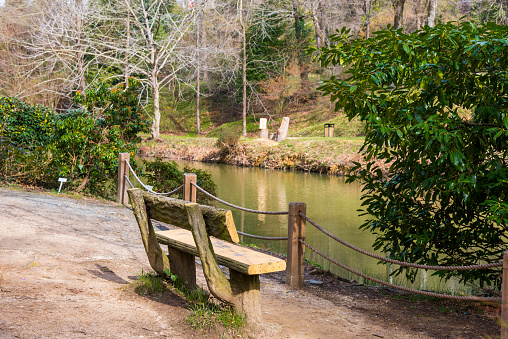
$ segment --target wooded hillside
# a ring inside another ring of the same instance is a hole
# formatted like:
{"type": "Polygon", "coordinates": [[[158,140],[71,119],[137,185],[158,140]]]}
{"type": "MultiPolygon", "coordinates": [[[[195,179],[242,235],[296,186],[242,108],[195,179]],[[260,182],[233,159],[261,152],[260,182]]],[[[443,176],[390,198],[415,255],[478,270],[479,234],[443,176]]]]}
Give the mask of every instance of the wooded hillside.
{"type": "Polygon", "coordinates": [[[30,103],[39,103],[59,111],[71,108],[77,92],[82,95],[99,80],[106,80],[108,84],[128,86],[128,77],[136,77],[142,84],[138,94],[146,115],[152,121],[151,134],[155,139],[159,136],[161,119],[168,121],[176,129],[180,129],[181,121],[176,118],[182,110],[193,111],[193,123],[182,130],[200,133],[208,128],[201,120],[208,109],[218,111],[222,121],[243,119],[243,135],[247,132],[247,116],[276,118],[284,114],[291,103],[312,100],[317,94],[315,90],[320,81],[334,75],[341,77],[342,67],[320,68],[307,51],[312,47],[329,46],[331,35],[343,27],[350,28],[357,38],[371,38],[373,32],[391,25],[410,32],[442,22],[468,20],[507,23],[508,0],[281,0],[176,0],[115,0],[111,1],[55,0],[0,0],[0,95],[17,97],[30,103]],[[207,99],[205,107],[200,100],[207,99]]]}

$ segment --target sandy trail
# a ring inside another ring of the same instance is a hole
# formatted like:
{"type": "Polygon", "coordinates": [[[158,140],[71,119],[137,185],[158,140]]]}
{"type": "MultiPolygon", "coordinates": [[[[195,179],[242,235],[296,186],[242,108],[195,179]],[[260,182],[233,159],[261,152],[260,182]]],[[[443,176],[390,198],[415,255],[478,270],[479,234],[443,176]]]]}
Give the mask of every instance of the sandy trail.
{"type": "MultiPolygon", "coordinates": [[[[135,294],[129,286],[141,271],[150,269],[139,235],[136,222],[130,210],[116,204],[83,199],[77,200],[66,197],[0,188],[0,338],[188,338],[218,335],[196,332],[185,324],[184,319],[188,311],[185,302],[179,296],[171,294],[161,300],[135,294]]],[[[317,296],[309,290],[289,291],[279,275],[261,278],[263,324],[252,333],[256,338],[427,338],[427,333],[398,326],[387,326],[385,322],[352,308],[350,296],[335,296],[334,302],[317,296]]],[[[204,286],[204,278],[198,275],[198,282],[204,286]]]]}

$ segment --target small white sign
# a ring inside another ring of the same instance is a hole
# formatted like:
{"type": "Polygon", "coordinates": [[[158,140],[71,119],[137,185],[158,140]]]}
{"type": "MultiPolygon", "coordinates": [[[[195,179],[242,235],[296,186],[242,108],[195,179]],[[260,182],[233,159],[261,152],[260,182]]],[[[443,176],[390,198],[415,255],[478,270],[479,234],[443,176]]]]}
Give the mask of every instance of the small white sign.
{"type": "Polygon", "coordinates": [[[60,183],[58,191],[58,194],[60,194],[61,189],[64,182],[67,182],[67,179],[65,178],[59,178],[58,180],[60,183]]]}
{"type": "Polygon", "coordinates": [[[146,184],[146,188],[149,190],[153,190],[153,186],[147,185],[146,184]]]}

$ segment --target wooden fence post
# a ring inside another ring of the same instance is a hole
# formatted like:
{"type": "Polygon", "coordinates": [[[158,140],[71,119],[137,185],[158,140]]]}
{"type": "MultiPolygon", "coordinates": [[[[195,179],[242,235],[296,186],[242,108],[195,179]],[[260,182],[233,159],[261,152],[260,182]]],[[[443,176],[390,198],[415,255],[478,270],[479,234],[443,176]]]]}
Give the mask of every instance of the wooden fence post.
{"type": "Polygon", "coordinates": [[[130,153],[119,153],[118,172],[117,195],[117,202],[124,205],[128,205],[129,199],[127,192],[128,188],[126,184],[125,176],[129,177],[129,169],[126,161],[130,161],[130,153]]]}
{"type": "Polygon", "coordinates": [[[508,251],[505,251],[503,255],[503,260],[502,283],[502,293],[501,314],[501,339],[508,339],[508,251]]]}
{"type": "Polygon", "coordinates": [[[191,186],[191,182],[197,184],[197,175],[193,173],[185,173],[184,176],[184,189],[183,200],[192,202],[196,203],[196,193],[197,189],[192,185],[191,186]]]}
{"type": "Polygon", "coordinates": [[[299,212],[306,214],[306,204],[304,203],[295,202],[289,204],[288,229],[287,263],[286,274],[286,283],[289,285],[290,289],[296,289],[304,287],[304,256],[305,246],[298,241],[300,237],[303,241],[305,238],[305,232],[306,220],[299,215],[299,212]]]}

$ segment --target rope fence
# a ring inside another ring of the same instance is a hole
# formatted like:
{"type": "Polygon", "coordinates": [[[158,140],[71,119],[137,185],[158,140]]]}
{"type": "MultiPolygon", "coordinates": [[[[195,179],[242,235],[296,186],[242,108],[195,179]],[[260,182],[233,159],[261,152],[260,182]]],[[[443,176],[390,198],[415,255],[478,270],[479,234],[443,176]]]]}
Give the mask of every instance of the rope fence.
{"type": "Polygon", "coordinates": [[[124,175],[125,180],[127,181],[130,187],[130,188],[134,188],[133,184],[131,183],[127,175],[124,175]]]}
{"type": "MultiPolygon", "coordinates": [[[[126,159],[125,161],[130,171],[136,179],[141,186],[147,191],[151,193],[156,195],[167,196],[172,195],[183,189],[184,185],[183,184],[174,190],[170,192],[163,193],[159,193],[154,191],[149,187],[142,182],[133,169],[130,164],[128,160],[126,159]]],[[[132,189],[133,186],[130,181],[128,181],[132,189]]]]}
{"type": "Polygon", "coordinates": [[[288,237],[266,237],[254,235],[248,234],[243,232],[237,231],[238,234],[251,238],[263,240],[273,240],[275,241],[288,240],[288,237]]]}
{"type": "MultiPolygon", "coordinates": [[[[232,204],[213,195],[202,188],[195,183],[196,178],[195,174],[191,174],[193,178],[186,177],[183,184],[171,192],[163,193],[154,192],[151,188],[143,184],[129,163],[128,153],[120,158],[119,169],[119,186],[121,177],[133,189],[133,185],[129,179],[128,175],[130,171],[144,189],[153,194],[166,196],[174,194],[183,189],[184,193],[184,200],[195,201],[195,191],[191,190],[192,186],[210,198],[235,209],[251,213],[271,215],[288,215],[288,237],[267,237],[236,231],[240,235],[258,240],[288,241],[286,279],[291,289],[304,287],[304,247],[308,248],[312,251],[326,260],[356,275],[379,284],[399,290],[431,297],[459,300],[489,302],[497,302],[502,301],[503,305],[508,294],[508,290],[505,291],[505,285],[508,285],[508,270],[503,268],[503,292],[501,297],[458,296],[414,289],[390,283],[370,276],[347,266],[331,258],[318,250],[305,241],[305,222],[308,222],[322,233],[341,244],[359,253],[384,262],[412,268],[439,271],[456,271],[486,269],[503,267],[503,262],[473,265],[457,266],[438,266],[410,263],[383,257],[359,248],[339,238],[319,225],[307,216],[305,203],[289,203],[289,211],[265,211],[250,209],[232,204]],[[127,166],[120,171],[121,165],[124,161],[127,166]]],[[[506,252],[504,261],[508,262],[508,252],[506,252]]],[[[503,311],[502,319],[508,318],[503,311]]],[[[502,338],[508,339],[508,335],[502,338]]]]}
{"type": "Polygon", "coordinates": [[[303,245],[330,262],[348,271],[364,278],[389,287],[404,291],[432,297],[459,300],[475,301],[492,302],[497,302],[502,300],[502,298],[496,297],[486,297],[464,296],[456,296],[444,294],[433,292],[423,291],[405,287],[398,285],[390,283],[384,281],[367,275],[363,273],[356,270],[350,268],[340,263],[324,254],[301,239],[298,241],[303,244],[303,245]]]}
{"type": "Polygon", "coordinates": [[[377,255],[356,247],[337,237],[317,224],[304,214],[300,212],[299,215],[319,230],[329,237],[340,243],[345,246],[367,256],[386,262],[399,265],[405,267],[434,270],[449,271],[471,270],[484,269],[498,267],[502,267],[503,263],[501,262],[477,265],[457,266],[435,266],[409,263],[392,259],[387,258],[377,255]]]}
{"type": "Polygon", "coordinates": [[[238,206],[227,202],[209,193],[205,190],[193,182],[190,183],[200,191],[209,197],[223,204],[234,208],[243,211],[260,214],[275,215],[287,215],[289,211],[263,211],[250,209],[238,206]]]}

